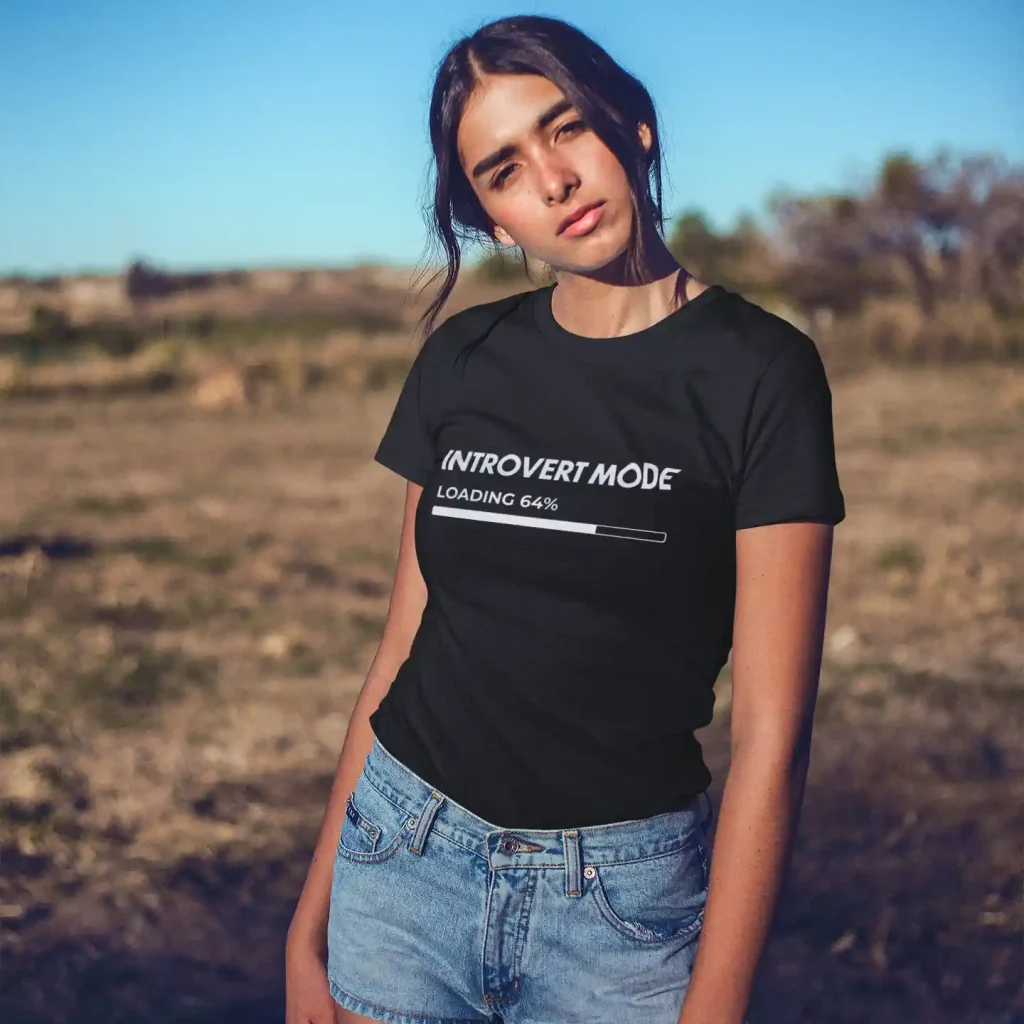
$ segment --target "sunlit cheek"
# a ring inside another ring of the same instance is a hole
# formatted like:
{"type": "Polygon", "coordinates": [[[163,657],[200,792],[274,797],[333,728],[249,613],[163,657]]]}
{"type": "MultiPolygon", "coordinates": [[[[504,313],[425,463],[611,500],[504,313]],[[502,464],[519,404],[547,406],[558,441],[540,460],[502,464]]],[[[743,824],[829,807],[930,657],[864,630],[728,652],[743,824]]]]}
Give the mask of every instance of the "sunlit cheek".
{"type": "Polygon", "coordinates": [[[516,205],[507,194],[497,193],[490,190],[477,193],[480,204],[490,222],[503,228],[515,238],[517,218],[516,205]]]}
{"type": "Polygon", "coordinates": [[[503,227],[520,245],[535,237],[540,203],[536,192],[524,182],[517,182],[515,187],[509,189],[507,193],[491,199],[487,208],[492,220],[503,227]]]}
{"type": "Polygon", "coordinates": [[[613,154],[602,146],[600,152],[595,154],[594,165],[594,172],[600,176],[601,183],[610,194],[617,195],[628,191],[628,180],[621,166],[613,154]]]}
{"type": "Polygon", "coordinates": [[[506,201],[492,199],[485,208],[492,221],[503,228],[515,238],[518,221],[516,206],[506,201]]]}

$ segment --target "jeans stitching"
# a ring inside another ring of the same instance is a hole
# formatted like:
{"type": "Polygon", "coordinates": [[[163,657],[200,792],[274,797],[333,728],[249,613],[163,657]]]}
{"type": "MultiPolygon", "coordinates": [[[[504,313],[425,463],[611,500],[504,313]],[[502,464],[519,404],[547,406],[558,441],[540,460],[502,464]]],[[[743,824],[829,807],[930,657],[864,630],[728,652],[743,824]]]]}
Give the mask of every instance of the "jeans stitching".
{"type": "Polygon", "coordinates": [[[376,784],[373,781],[369,774],[364,772],[363,776],[367,784],[372,788],[385,800],[401,813],[408,816],[412,813],[405,807],[399,804],[389,796],[376,784]]]}
{"type": "Polygon", "coordinates": [[[705,907],[701,906],[697,911],[693,922],[686,927],[668,936],[658,936],[654,938],[646,938],[634,931],[635,924],[627,921],[616,914],[606,896],[598,873],[590,890],[602,916],[618,933],[645,945],[655,945],[690,940],[702,929],[705,907]]]}
{"type": "Polygon", "coordinates": [[[488,858],[477,850],[471,848],[460,842],[446,832],[435,823],[431,830],[432,835],[436,835],[443,838],[453,845],[477,858],[486,862],[488,858]]]}
{"type": "Polygon", "coordinates": [[[518,980],[522,972],[522,954],[524,949],[529,920],[529,916],[537,886],[537,880],[535,876],[527,876],[527,890],[523,898],[523,905],[517,930],[513,969],[516,992],[516,1001],[521,995],[518,980]]]}
{"type": "Polygon", "coordinates": [[[440,1018],[427,1013],[411,1012],[375,1003],[361,998],[343,989],[331,979],[329,983],[332,990],[361,1005],[376,1010],[380,1010],[412,1020],[418,1020],[429,1021],[433,1024],[483,1024],[485,1018],[440,1018]]]}
{"type": "MultiPolygon", "coordinates": [[[[351,793],[347,800],[346,815],[350,807],[358,820],[355,824],[357,828],[365,834],[370,841],[371,847],[370,853],[377,852],[378,844],[382,834],[382,830],[356,807],[351,793]]],[[[341,841],[341,835],[339,831],[339,844],[341,841]]]]}

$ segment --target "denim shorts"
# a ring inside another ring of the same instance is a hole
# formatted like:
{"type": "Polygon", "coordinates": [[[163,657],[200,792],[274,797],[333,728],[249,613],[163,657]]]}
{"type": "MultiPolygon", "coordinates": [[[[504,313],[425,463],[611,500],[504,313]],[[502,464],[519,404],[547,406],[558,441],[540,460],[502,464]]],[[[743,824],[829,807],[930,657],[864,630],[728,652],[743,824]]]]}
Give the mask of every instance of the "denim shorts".
{"type": "Polygon", "coordinates": [[[709,878],[708,815],[701,815],[699,799],[683,810],[634,821],[558,830],[502,829],[469,812],[407,769],[375,740],[346,809],[336,853],[328,922],[328,975],[332,997],[341,1006],[375,1020],[397,1024],[497,1024],[677,1024],[701,932],[709,878]]]}

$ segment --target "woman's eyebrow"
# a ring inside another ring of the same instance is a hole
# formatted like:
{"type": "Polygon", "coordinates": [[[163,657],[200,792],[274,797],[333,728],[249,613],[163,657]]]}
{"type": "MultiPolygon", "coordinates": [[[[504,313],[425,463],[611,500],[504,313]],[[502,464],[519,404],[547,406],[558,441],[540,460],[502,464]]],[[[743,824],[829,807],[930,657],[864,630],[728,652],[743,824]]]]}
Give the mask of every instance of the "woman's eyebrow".
{"type": "MultiPolygon", "coordinates": [[[[471,177],[476,178],[504,162],[516,153],[517,148],[513,143],[502,147],[477,163],[471,173],[471,177]]],[[[539,116],[535,124],[535,130],[542,130],[563,113],[575,106],[569,99],[563,98],[556,102],[539,116]]]]}

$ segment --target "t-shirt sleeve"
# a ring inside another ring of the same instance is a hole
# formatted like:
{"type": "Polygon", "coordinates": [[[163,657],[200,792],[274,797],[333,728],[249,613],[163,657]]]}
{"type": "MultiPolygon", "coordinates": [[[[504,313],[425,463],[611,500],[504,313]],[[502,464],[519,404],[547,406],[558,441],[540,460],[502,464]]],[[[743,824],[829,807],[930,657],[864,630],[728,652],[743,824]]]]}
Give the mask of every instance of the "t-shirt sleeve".
{"type": "Polygon", "coordinates": [[[787,521],[811,519],[838,523],[845,518],[845,504],[838,477],[835,453],[831,392],[818,349],[810,337],[799,333],[774,356],[758,382],[753,397],[743,445],[743,463],[735,510],[735,528],[740,529],[787,521]]]}
{"type": "Polygon", "coordinates": [[[428,407],[429,387],[425,380],[424,368],[431,339],[428,338],[417,354],[404,381],[389,422],[379,442],[373,459],[406,479],[423,486],[433,465],[434,455],[428,407]]]}

